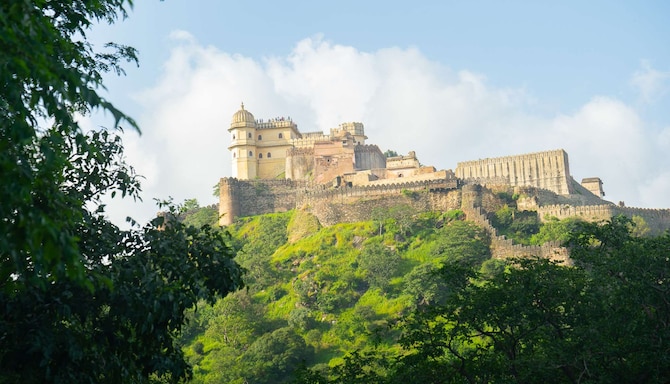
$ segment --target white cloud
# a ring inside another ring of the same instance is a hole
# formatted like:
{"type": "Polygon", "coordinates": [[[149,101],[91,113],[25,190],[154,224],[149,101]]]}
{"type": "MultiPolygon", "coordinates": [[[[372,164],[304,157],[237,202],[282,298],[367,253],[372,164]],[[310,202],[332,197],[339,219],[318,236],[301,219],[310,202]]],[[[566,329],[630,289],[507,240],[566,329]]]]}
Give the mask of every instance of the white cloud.
{"type": "Polygon", "coordinates": [[[647,60],[641,60],[641,68],[633,74],[630,81],[631,85],[638,91],[642,100],[647,103],[652,103],[664,95],[669,90],[670,71],[666,72],[655,70],[647,60]]]}
{"type": "MultiPolygon", "coordinates": [[[[417,49],[388,48],[365,53],[353,47],[334,44],[317,37],[300,41],[286,57],[272,57],[261,61],[199,45],[187,32],[174,33],[175,42],[160,79],[154,86],[136,97],[145,109],[139,120],[144,136],[127,138],[128,156],[146,177],[144,198],[173,196],[177,201],[195,197],[203,204],[215,203],[210,191],[219,178],[232,174],[228,151],[230,119],[241,103],[259,119],[290,115],[303,132],[328,129],[346,121],[359,121],[365,124],[369,142],[404,153],[414,149],[421,161],[439,168],[455,168],[458,161],[563,148],[569,153],[574,178],[597,176],[602,177],[609,199],[625,200],[627,205],[670,206],[668,189],[670,178],[667,156],[669,134],[652,134],[635,109],[616,99],[595,96],[577,111],[549,117],[532,112],[537,102],[525,90],[490,87],[484,75],[465,70],[457,71],[427,58],[417,49]]],[[[649,68],[636,79],[642,89],[658,82],[643,80],[655,71],[649,68]]],[[[154,214],[154,207],[137,210],[141,220],[154,214]]]]}

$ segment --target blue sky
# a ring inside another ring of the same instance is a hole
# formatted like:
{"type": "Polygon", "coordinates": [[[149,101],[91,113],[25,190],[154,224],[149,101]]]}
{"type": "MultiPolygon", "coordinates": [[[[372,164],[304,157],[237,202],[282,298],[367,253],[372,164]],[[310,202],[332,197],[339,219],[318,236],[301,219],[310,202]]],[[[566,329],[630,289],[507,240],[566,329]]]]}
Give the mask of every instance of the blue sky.
{"type": "Polygon", "coordinates": [[[432,2],[365,1],[311,2],[149,0],[136,3],[127,20],[112,26],[96,26],[89,37],[97,44],[112,41],[134,46],[140,51],[140,68],[128,66],[125,78],[108,77],[108,98],[139,121],[144,135],[126,134],[127,157],[145,177],[143,206],[130,208],[122,203],[111,213],[147,218],[156,210],[149,205],[153,197],[196,198],[203,204],[215,202],[210,189],[220,176],[230,176],[227,127],[241,100],[258,119],[290,115],[303,131],[325,130],[346,121],[363,121],[370,142],[404,153],[414,149],[422,162],[443,169],[455,168],[458,161],[563,148],[569,153],[574,178],[601,176],[608,200],[634,206],[670,208],[670,50],[669,3],[660,1],[575,1],[553,2],[508,1],[432,2]]]}

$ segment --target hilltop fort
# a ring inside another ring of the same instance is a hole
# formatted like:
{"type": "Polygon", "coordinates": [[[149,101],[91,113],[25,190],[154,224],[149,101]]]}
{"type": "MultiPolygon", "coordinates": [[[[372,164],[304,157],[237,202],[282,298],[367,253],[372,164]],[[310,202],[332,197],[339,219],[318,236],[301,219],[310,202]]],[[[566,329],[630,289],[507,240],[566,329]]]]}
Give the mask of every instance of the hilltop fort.
{"type": "Polygon", "coordinates": [[[537,211],[539,218],[577,216],[590,221],[606,220],[617,214],[642,217],[655,232],[670,229],[670,211],[624,207],[604,200],[603,182],[597,177],[584,178],[579,184],[570,176],[568,154],[561,149],[526,154],[459,162],[455,170],[438,170],[432,166],[422,166],[414,151],[402,156],[386,157],[377,145],[367,143],[363,123],[355,122],[344,123],[326,133],[320,132],[300,132],[296,123],[289,117],[257,119],[243,106],[234,114],[229,129],[231,141],[229,148],[232,158],[233,177],[220,179],[220,225],[230,225],[235,218],[302,208],[314,214],[323,225],[368,220],[375,209],[388,209],[399,204],[411,206],[414,211],[462,209],[469,216],[487,226],[486,213],[494,210],[496,192],[505,191],[521,196],[517,202],[519,209],[537,211]]]}

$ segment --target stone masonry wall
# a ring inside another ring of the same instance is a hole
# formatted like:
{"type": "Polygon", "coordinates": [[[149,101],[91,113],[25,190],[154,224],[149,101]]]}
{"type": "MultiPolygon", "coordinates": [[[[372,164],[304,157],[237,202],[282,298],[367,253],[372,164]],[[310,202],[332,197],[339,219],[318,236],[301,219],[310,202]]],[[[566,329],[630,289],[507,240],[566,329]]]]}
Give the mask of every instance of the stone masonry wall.
{"type": "Polygon", "coordinates": [[[356,145],[354,148],[354,161],[356,170],[365,170],[386,168],[386,158],[379,148],[375,145],[356,145]]]}
{"type": "Polygon", "coordinates": [[[475,222],[487,230],[491,237],[491,250],[493,258],[504,259],[515,257],[530,257],[535,256],[569,263],[569,251],[556,242],[551,242],[538,246],[528,246],[520,244],[514,244],[512,240],[498,234],[497,230],[492,226],[480,204],[487,199],[483,187],[476,185],[465,185],[462,189],[462,204],[461,208],[468,219],[475,222]]]}
{"type": "Polygon", "coordinates": [[[303,203],[308,210],[317,217],[322,225],[329,226],[339,223],[364,221],[371,220],[375,211],[380,209],[387,210],[397,206],[404,205],[411,207],[414,212],[445,211],[460,208],[460,193],[457,189],[428,191],[424,190],[413,193],[404,193],[400,190],[388,190],[376,195],[364,193],[358,197],[354,194],[344,193],[323,194],[306,199],[303,203]]]}
{"type": "Polygon", "coordinates": [[[251,216],[276,212],[284,212],[295,208],[298,195],[308,187],[308,183],[303,181],[283,180],[240,180],[233,178],[222,178],[219,185],[220,189],[220,198],[219,211],[221,225],[230,225],[236,217],[251,216]]]}
{"type": "Polygon", "coordinates": [[[650,209],[630,207],[621,207],[611,204],[591,205],[575,206],[565,204],[561,205],[553,205],[541,206],[537,208],[538,215],[543,222],[549,217],[555,217],[559,219],[564,219],[570,217],[578,217],[590,222],[606,221],[617,215],[621,214],[627,217],[639,216],[644,219],[655,234],[661,233],[670,229],[670,209],[650,209]]]}
{"type": "Polygon", "coordinates": [[[533,186],[548,189],[562,195],[570,194],[572,190],[567,152],[561,150],[555,150],[528,154],[495,158],[489,158],[478,160],[457,163],[456,176],[464,180],[473,179],[477,180],[488,179],[504,179],[506,185],[517,186],[533,186]]]}
{"type": "Polygon", "coordinates": [[[303,181],[287,180],[239,180],[232,178],[221,178],[220,183],[220,195],[219,212],[221,216],[220,225],[230,225],[236,217],[286,211],[298,207],[308,207],[320,221],[322,225],[333,225],[339,222],[352,222],[370,219],[372,211],[377,207],[389,208],[400,203],[409,205],[418,212],[457,209],[460,205],[460,194],[457,180],[428,180],[388,185],[332,188],[303,181]]]}

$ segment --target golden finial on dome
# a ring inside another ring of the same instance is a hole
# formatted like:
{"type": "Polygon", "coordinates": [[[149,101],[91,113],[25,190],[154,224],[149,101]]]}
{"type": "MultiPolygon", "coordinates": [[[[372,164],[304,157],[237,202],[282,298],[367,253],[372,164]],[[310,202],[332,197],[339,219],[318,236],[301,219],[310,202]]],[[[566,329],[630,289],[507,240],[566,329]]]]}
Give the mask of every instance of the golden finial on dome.
{"type": "Polygon", "coordinates": [[[241,110],[244,110],[244,104],[245,103],[241,102],[241,110]]]}

